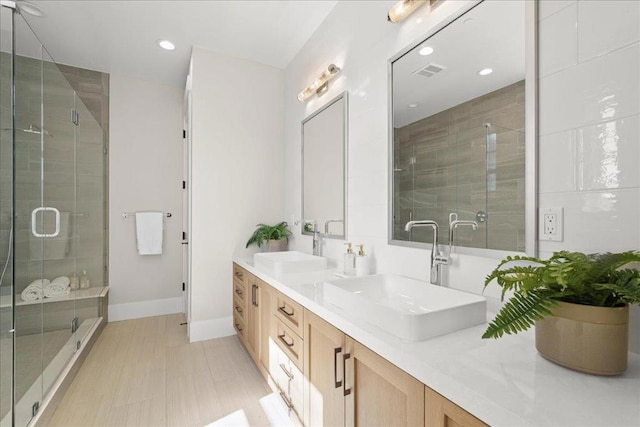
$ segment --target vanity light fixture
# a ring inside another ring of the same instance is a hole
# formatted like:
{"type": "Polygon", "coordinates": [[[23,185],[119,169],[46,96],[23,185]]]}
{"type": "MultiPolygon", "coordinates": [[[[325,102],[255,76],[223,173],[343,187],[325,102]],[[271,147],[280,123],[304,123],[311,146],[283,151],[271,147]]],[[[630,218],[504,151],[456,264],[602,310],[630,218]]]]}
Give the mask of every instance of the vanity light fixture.
{"type": "Polygon", "coordinates": [[[169,51],[175,50],[175,46],[171,41],[163,39],[159,39],[158,41],[157,39],[157,44],[162,48],[166,50],[171,50],[169,51]]]}
{"type": "Polygon", "coordinates": [[[328,90],[328,85],[329,81],[336,77],[342,69],[333,64],[330,64],[327,68],[320,73],[320,74],[314,81],[298,94],[298,99],[300,102],[304,102],[312,96],[316,94],[322,94],[328,90]]]}
{"type": "Polygon", "coordinates": [[[419,50],[419,54],[422,56],[426,56],[431,54],[435,51],[434,50],[433,48],[429,46],[425,46],[419,50]]]}
{"type": "Polygon", "coordinates": [[[389,10],[387,20],[393,23],[397,23],[403,20],[411,14],[418,8],[427,2],[424,0],[402,0],[396,4],[389,10]]]}
{"type": "Polygon", "coordinates": [[[485,76],[491,74],[493,71],[493,69],[489,68],[485,68],[478,71],[477,74],[481,76],[485,76]]]}

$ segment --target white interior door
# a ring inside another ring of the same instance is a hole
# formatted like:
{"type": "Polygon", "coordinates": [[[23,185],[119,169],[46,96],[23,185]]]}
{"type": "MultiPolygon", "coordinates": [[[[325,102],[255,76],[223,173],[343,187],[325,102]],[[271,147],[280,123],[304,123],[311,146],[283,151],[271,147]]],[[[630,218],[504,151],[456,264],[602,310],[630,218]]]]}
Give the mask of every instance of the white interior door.
{"type": "Polygon", "coordinates": [[[183,231],[183,311],[185,315],[187,323],[190,323],[190,297],[191,293],[190,280],[191,275],[190,266],[190,247],[189,243],[190,233],[190,197],[191,191],[190,187],[191,167],[191,87],[191,76],[188,76],[184,100],[184,123],[183,146],[183,231]]]}

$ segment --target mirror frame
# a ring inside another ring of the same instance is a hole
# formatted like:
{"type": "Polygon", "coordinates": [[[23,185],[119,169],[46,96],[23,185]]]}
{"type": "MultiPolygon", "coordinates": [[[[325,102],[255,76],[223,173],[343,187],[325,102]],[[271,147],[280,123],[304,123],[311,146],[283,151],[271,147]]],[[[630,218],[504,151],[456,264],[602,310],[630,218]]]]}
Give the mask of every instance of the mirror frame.
{"type": "MultiPolygon", "coordinates": [[[[313,233],[304,230],[305,221],[304,202],[305,198],[304,183],[304,172],[304,125],[340,100],[344,100],[343,123],[343,199],[343,219],[343,235],[333,234],[325,235],[323,230],[319,230],[323,238],[346,240],[347,236],[347,212],[348,190],[348,132],[349,128],[348,115],[349,107],[348,96],[348,92],[344,91],[305,118],[301,123],[301,215],[302,221],[300,229],[301,234],[313,236],[313,233]]],[[[322,224],[318,224],[319,229],[322,224]]]]}
{"type": "MultiPolygon", "coordinates": [[[[538,44],[537,36],[538,2],[525,1],[525,179],[525,253],[529,256],[537,256],[538,242],[538,208],[537,204],[538,174],[538,44]]],[[[394,156],[393,95],[393,63],[418,46],[441,31],[478,5],[482,4],[484,0],[463,7],[432,28],[423,36],[400,51],[388,60],[388,213],[387,232],[389,245],[401,246],[426,249],[431,248],[432,244],[428,243],[399,240],[393,239],[393,200],[394,156]]],[[[495,258],[502,258],[519,252],[490,249],[454,246],[456,253],[495,258]]]]}

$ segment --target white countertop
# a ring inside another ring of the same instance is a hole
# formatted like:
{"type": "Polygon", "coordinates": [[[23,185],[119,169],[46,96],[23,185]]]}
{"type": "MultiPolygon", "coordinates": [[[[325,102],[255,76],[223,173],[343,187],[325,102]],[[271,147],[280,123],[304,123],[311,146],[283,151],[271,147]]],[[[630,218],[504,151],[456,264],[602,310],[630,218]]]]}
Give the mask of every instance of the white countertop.
{"type": "Polygon", "coordinates": [[[323,296],[323,281],[335,278],[332,270],[275,278],[253,266],[253,258],[238,258],[233,261],[324,319],[342,331],[491,426],[605,426],[609,427],[640,426],[640,354],[629,353],[629,367],[622,376],[604,377],[580,373],[563,368],[544,359],[536,352],[533,330],[495,340],[481,340],[486,324],[420,342],[403,341],[372,325],[352,317],[342,310],[325,302],[323,296]]]}

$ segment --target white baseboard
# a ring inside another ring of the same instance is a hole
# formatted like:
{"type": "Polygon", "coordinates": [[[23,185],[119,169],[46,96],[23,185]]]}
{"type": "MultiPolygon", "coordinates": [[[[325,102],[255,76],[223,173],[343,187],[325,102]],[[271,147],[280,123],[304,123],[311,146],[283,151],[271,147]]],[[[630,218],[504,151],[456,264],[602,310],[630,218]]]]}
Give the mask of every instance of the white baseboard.
{"type": "Polygon", "coordinates": [[[170,314],[179,313],[183,312],[183,297],[160,299],[128,303],[109,305],[109,322],[155,316],[170,314]]]}
{"type": "Polygon", "coordinates": [[[189,323],[189,340],[191,343],[233,335],[236,333],[233,327],[233,319],[231,315],[227,317],[200,321],[193,321],[189,323]]]}

